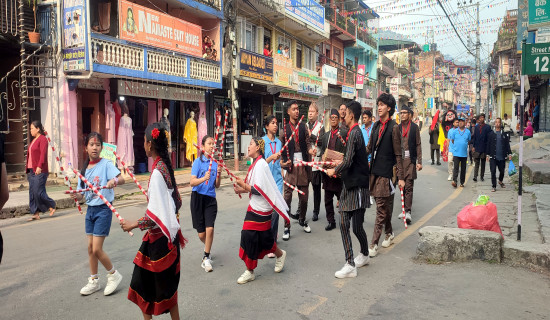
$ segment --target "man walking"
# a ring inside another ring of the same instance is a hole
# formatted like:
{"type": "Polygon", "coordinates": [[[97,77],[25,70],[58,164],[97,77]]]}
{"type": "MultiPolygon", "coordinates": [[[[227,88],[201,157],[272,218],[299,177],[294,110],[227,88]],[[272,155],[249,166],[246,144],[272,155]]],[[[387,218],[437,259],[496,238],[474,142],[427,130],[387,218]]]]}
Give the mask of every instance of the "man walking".
{"type": "Polygon", "coordinates": [[[485,114],[481,113],[478,118],[477,122],[478,122],[474,129],[474,133],[472,139],[472,148],[474,159],[475,164],[474,171],[474,176],[473,181],[477,183],[478,172],[482,182],[484,178],[486,159],[486,148],[488,135],[492,131],[489,126],[485,124],[485,114]],[[481,171],[479,171],[480,167],[481,163],[481,171]]]}
{"type": "Polygon", "coordinates": [[[458,172],[460,168],[460,187],[464,187],[465,178],[466,170],[466,165],[468,154],[468,147],[471,137],[470,130],[465,127],[465,118],[459,118],[459,127],[451,132],[449,132],[449,138],[453,147],[453,157],[454,165],[452,186],[456,188],[457,186],[458,172]]]}
{"type": "Polygon", "coordinates": [[[452,127],[447,133],[447,140],[449,140],[448,149],[448,171],[449,175],[448,177],[448,181],[452,181],[452,176],[454,169],[454,163],[453,159],[454,155],[453,145],[451,143],[449,136],[451,132],[458,128],[459,123],[458,118],[455,118],[452,123],[452,127]]]}
{"type": "Polygon", "coordinates": [[[499,174],[498,182],[501,187],[506,188],[503,182],[505,167],[505,161],[507,157],[511,161],[511,152],[509,138],[506,134],[504,134],[501,127],[502,123],[502,119],[498,118],[495,121],[495,131],[491,131],[488,135],[486,149],[487,159],[490,159],[490,168],[492,184],[492,192],[496,192],[496,169],[498,166],[499,174]]]}
{"type": "MultiPolygon", "coordinates": [[[[390,246],[394,238],[391,221],[395,189],[392,179],[395,165],[402,165],[401,158],[401,145],[400,132],[396,122],[391,119],[395,111],[396,102],[393,96],[387,93],[383,93],[378,97],[377,102],[379,119],[373,126],[371,138],[367,147],[367,153],[372,154],[371,167],[371,174],[369,179],[370,191],[375,200],[377,208],[373,238],[369,250],[370,257],[377,256],[378,244],[383,227],[386,235],[382,245],[384,247],[390,246]]],[[[404,172],[401,166],[397,171],[404,172]]]]}
{"type": "MultiPolygon", "coordinates": [[[[324,136],[324,125],[318,120],[319,113],[317,104],[315,102],[310,105],[308,112],[308,129],[310,133],[310,137],[311,141],[316,141],[318,136],[324,136]]],[[[317,222],[319,214],[321,199],[321,186],[322,174],[317,168],[312,168],[312,175],[311,182],[313,190],[314,206],[313,211],[313,215],[312,220],[317,222]]],[[[314,161],[320,161],[321,152],[317,147],[317,151],[314,157],[314,161]]],[[[298,212],[302,209],[298,206],[298,212]]]]}
{"type": "MultiPolygon", "coordinates": [[[[323,188],[325,191],[325,208],[328,224],[324,230],[329,231],[336,228],[335,217],[335,211],[333,201],[334,195],[339,202],[342,189],[342,180],[338,177],[334,177],[323,174],[323,188]]],[[[330,132],[325,133],[321,142],[321,153],[324,154],[327,149],[336,151],[343,154],[345,152],[346,148],[337,136],[338,132],[343,136],[348,133],[339,129],[339,112],[335,109],[331,109],[330,120],[330,125],[331,127],[330,132]]]]}
{"type": "Polygon", "coordinates": [[[362,119],[361,130],[365,142],[365,146],[367,146],[371,134],[372,126],[372,121],[373,117],[372,116],[372,112],[368,110],[364,110],[362,114],[362,119]]]}
{"type": "MultiPolygon", "coordinates": [[[[400,112],[401,123],[398,126],[401,139],[401,151],[402,156],[400,159],[401,163],[398,163],[398,168],[403,168],[403,172],[398,172],[399,180],[404,182],[403,186],[400,182],[399,187],[403,189],[404,195],[404,200],[405,218],[407,223],[411,223],[411,213],[413,198],[414,181],[417,177],[417,171],[422,170],[422,154],[420,134],[420,129],[412,120],[413,111],[408,106],[403,106],[400,112]]],[[[403,219],[403,213],[401,213],[398,218],[403,219]]]]}
{"type": "Polygon", "coordinates": [[[505,135],[507,135],[508,139],[510,140],[511,135],[513,135],[512,122],[511,118],[508,117],[507,113],[504,114],[504,118],[502,121],[502,126],[503,130],[502,130],[505,135]]]}
{"type": "Polygon", "coordinates": [[[433,126],[433,130],[431,125],[430,127],[429,132],[430,139],[429,142],[430,142],[431,156],[431,165],[435,165],[434,152],[437,157],[437,166],[441,165],[440,158],[440,146],[438,142],[440,129],[439,128],[440,124],[439,121],[439,117],[433,117],[435,118],[431,121],[436,121],[436,122],[433,126]]]}
{"type": "Polygon", "coordinates": [[[350,128],[347,133],[345,138],[346,142],[346,150],[344,159],[336,168],[328,170],[327,175],[332,176],[335,174],[342,176],[343,183],[343,187],[340,200],[341,216],[341,220],[340,229],[345,252],[346,263],[343,268],[335,273],[335,277],[340,278],[353,277],[357,277],[357,268],[369,264],[368,241],[367,236],[363,226],[365,211],[370,205],[369,198],[369,167],[367,159],[367,153],[365,148],[362,134],[358,124],[361,113],[361,105],[355,101],[348,103],[345,117],[346,125],[350,128]],[[360,245],[360,253],[354,260],[353,255],[351,236],[349,231],[351,222],[353,225],[353,232],[359,241],[360,245]]]}

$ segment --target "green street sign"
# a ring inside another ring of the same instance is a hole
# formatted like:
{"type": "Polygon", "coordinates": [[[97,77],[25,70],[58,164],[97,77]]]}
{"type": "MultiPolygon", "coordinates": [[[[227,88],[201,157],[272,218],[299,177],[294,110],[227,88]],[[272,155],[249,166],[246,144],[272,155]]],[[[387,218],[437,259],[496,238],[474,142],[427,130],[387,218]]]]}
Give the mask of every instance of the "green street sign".
{"type": "Polygon", "coordinates": [[[529,44],[523,43],[522,58],[522,75],[539,75],[550,74],[550,43],[543,43],[529,44]]]}
{"type": "Polygon", "coordinates": [[[546,24],[550,22],[550,0],[529,0],[529,27],[534,27],[541,24],[546,24]]]}

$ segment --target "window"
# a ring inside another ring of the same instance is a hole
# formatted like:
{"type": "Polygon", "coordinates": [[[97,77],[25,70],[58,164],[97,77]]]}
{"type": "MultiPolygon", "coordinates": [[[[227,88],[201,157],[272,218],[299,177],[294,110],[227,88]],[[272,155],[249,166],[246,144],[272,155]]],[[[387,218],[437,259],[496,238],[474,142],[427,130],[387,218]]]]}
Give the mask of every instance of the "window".
{"type": "Polygon", "coordinates": [[[304,68],[308,69],[309,70],[316,71],[317,63],[318,59],[318,55],[315,51],[315,49],[311,49],[305,46],[304,51],[304,68]]]}
{"type": "Polygon", "coordinates": [[[250,51],[257,52],[257,27],[247,22],[245,24],[245,32],[243,48],[250,51]]]}
{"type": "Polygon", "coordinates": [[[296,45],[296,67],[299,69],[303,68],[302,67],[302,45],[298,43],[296,45]]]}
{"type": "Polygon", "coordinates": [[[342,60],[341,62],[341,50],[338,48],[334,48],[334,57],[333,59],[339,64],[341,64],[342,60]]]}
{"type": "Polygon", "coordinates": [[[282,51],[281,53],[288,58],[291,58],[291,53],[290,55],[291,49],[290,51],[291,45],[291,41],[290,39],[283,36],[279,36],[278,43],[280,47],[282,44],[282,51]],[[284,49],[288,47],[288,51],[284,49]]]}

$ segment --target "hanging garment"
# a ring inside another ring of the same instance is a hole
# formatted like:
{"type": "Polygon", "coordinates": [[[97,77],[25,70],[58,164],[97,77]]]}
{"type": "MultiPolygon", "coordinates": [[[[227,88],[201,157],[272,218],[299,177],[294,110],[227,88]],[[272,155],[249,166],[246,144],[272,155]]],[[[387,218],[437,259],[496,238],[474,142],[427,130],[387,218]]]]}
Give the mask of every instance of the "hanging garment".
{"type": "MultiPolygon", "coordinates": [[[[198,141],[201,142],[202,142],[202,138],[207,135],[207,122],[205,117],[201,116],[199,119],[198,128],[198,141]]],[[[220,131],[220,135],[221,133],[222,135],[224,134],[220,131]]],[[[222,130],[224,129],[222,128],[219,129],[222,130]]]]}
{"type": "Polygon", "coordinates": [[[122,115],[121,112],[121,108],[117,101],[113,102],[112,106],[115,113],[115,134],[117,138],[120,124],[120,120],[122,115]]]}
{"type": "Polygon", "coordinates": [[[126,164],[128,166],[134,166],[134,159],[133,136],[134,134],[132,128],[132,119],[126,115],[120,119],[120,125],[118,130],[117,149],[117,153],[126,164]]]}
{"type": "Polygon", "coordinates": [[[117,139],[116,132],[115,127],[116,129],[116,123],[115,119],[116,115],[112,105],[110,103],[106,105],[106,111],[105,109],[106,117],[106,141],[110,144],[116,144],[117,139]]]}
{"type": "Polygon", "coordinates": [[[198,144],[197,136],[198,138],[197,125],[196,123],[191,117],[187,122],[184,129],[184,138],[186,142],[186,158],[190,161],[194,161],[198,154],[197,149],[193,144],[198,144]]]}

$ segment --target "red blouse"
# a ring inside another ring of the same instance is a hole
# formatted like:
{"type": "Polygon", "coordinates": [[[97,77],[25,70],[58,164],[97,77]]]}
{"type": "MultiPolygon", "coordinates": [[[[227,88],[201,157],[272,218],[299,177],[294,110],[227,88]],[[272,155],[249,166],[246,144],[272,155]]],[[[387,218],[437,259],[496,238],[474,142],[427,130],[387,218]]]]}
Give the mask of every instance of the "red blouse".
{"type": "Polygon", "coordinates": [[[35,172],[38,167],[42,168],[41,169],[42,173],[48,173],[48,159],[47,161],[48,153],[48,142],[46,136],[40,135],[31,143],[28,152],[26,163],[26,168],[32,167],[35,172]],[[32,161],[29,164],[29,158],[32,161]]]}

